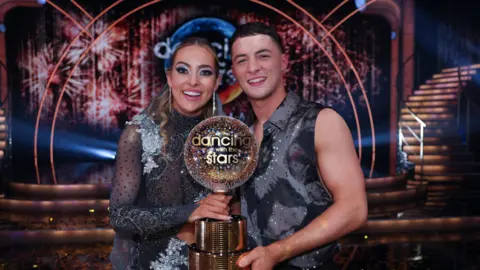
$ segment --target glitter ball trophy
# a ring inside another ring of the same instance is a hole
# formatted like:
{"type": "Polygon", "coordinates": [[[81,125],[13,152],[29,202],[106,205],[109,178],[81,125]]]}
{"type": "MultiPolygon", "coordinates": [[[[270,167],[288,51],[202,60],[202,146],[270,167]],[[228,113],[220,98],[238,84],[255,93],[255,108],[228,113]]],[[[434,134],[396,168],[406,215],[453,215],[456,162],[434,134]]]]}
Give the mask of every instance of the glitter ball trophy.
{"type": "MultiPolygon", "coordinates": [[[[227,116],[215,116],[207,119],[198,124],[190,133],[185,143],[184,156],[187,168],[194,179],[204,186],[216,193],[226,194],[245,183],[254,171],[257,164],[258,150],[255,138],[243,122],[227,116]]],[[[203,219],[195,222],[195,243],[189,247],[189,270],[241,270],[236,264],[239,257],[246,252],[246,220],[244,216],[233,215],[231,221],[223,221],[211,219],[203,219]]]]}

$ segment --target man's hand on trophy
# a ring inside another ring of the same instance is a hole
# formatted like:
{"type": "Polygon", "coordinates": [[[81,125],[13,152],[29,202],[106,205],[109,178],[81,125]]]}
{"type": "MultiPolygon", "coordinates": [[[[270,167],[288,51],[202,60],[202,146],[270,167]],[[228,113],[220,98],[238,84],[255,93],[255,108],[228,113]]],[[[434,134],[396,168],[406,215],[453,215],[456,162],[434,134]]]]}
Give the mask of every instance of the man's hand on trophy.
{"type": "Polygon", "coordinates": [[[237,262],[238,266],[244,269],[255,270],[272,270],[279,260],[277,258],[275,250],[273,250],[268,246],[266,247],[256,247],[251,251],[242,255],[237,262]]]}
{"type": "Polygon", "coordinates": [[[188,222],[192,223],[200,219],[205,218],[209,218],[221,220],[230,220],[232,216],[229,216],[230,210],[229,203],[233,196],[228,196],[221,194],[210,194],[205,198],[199,201],[200,206],[192,213],[188,220],[188,222]]]}

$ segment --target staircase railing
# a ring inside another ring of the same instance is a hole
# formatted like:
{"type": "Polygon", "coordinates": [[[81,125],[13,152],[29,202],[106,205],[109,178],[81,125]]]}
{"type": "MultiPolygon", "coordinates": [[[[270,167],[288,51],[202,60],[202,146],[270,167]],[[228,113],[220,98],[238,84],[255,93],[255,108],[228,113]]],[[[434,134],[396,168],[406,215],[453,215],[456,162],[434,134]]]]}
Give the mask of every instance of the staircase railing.
{"type": "MultiPolygon", "coordinates": [[[[3,80],[6,79],[7,79],[7,83],[9,83],[8,76],[7,68],[5,64],[1,60],[0,63],[0,87],[4,86],[3,85],[3,80]]],[[[0,108],[3,108],[4,106],[8,101],[9,95],[9,91],[5,91],[5,96],[6,97],[2,97],[1,95],[4,91],[0,91],[0,108]]],[[[1,88],[0,90],[2,90],[1,88]]]]}
{"type": "Polygon", "coordinates": [[[403,106],[414,119],[419,123],[420,127],[420,134],[417,135],[413,129],[408,125],[403,122],[400,121],[399,128],[399,151],[403,151],[402,148],[404,144],[408,146],[409,145],[407,141],[406,142],[405,137],[403,133],[403,128],[406,128],[412,135],[420,144],[420,164],[421,168],[420,173],[420,179],[423,179],[424,173],[424,130],[427,126],[425,122],[423,121],[407,106],[405,101],[403,101],[403,106]]]}
{"type": "Polygon", "coordinates": [[[10,152],[10,146],[9,141],[11,137],[10,134],[11,128],[10,118],[8,117],[8,113],[5,109],[6,105],[9,101],[9,89],[7,84],[7,91],[3,91],[6,89],[2,89],[4,85],[9,83],[12,80],[8,80],[8,74],[6,65],[1,61],[0,62],[0,194],[2,194],[5,190],[4,186],[6,182],[7,177],[4,169],[8,164],[8,155],[10,152]],[[6,94],[3,97],[1,94],[6,94]]]}
{"type": "Polygon", "coordinates": [[[3,167],[2,161],[6,156],[6,151],[8,143],[9,136],[8,131],[10,126],[9,119],[5,110],[5,106],[8,102],[9,96],[8,85],[7,87],[7,91],[4,91],[3,87],[4,83],[4,79],[7,79],[8,84],[7,73],[7,69],[5,64],[1,60],[0,62],[0,171],[3,167]],[[1,94],[5,93],[4,98],[1,94]]]}

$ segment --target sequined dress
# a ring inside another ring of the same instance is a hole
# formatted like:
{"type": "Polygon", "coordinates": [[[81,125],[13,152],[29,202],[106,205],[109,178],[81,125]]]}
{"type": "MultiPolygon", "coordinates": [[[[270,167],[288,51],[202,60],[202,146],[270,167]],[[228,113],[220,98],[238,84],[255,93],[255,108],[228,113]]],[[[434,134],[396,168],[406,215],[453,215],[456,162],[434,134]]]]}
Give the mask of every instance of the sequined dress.
{"type": "Polygon", "coordinates": [[[195,181],[189,174],[185,166],[183,156],[184,142],[192,128],[203,119],[199,117],[186,117],[173,111],[165,128],[169,140],[164,146],[164,141],[160,134],[160,127],[152,118],[143,113],[136,116],[126,125],[119,142],[117,157],[117,167],[116,178],[112,187],[110,207],[110,222],[116,233],[114,245],[111,256],[112,265],[117,269],[160,269],[164,270],[175,269],[181,270],[188,269],[188,245],[175,236],[197,206],[196,202],[207,195],[208,191],[195,181]]]}

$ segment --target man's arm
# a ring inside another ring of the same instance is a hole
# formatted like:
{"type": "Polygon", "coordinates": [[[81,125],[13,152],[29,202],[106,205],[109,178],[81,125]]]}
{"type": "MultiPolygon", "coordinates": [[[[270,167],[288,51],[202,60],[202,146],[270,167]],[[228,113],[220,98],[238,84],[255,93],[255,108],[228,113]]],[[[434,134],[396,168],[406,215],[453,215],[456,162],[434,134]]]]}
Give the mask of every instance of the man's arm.
{"type": "Polygon", "coordinates": [[[350,132],[342,117],[332,110],[324,109],[318,115],[315,128],[315,146],[319,171],[325,185],[332,195],[334,203],[323,213],[315,219],[303,229],[284,239],[276,242],[268,246],[255,249],[239,261],[239,266],[244,267],[251,264],[252,270],[261,269],[271,269],[276,264],[339,239],[343,236],[359,228],[367,219],[367,204],[364,177],[356,153],[350,132]]]}

